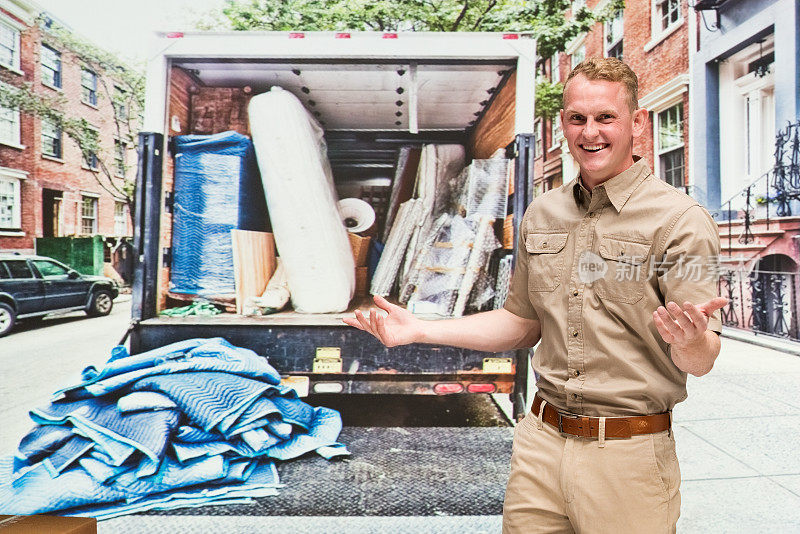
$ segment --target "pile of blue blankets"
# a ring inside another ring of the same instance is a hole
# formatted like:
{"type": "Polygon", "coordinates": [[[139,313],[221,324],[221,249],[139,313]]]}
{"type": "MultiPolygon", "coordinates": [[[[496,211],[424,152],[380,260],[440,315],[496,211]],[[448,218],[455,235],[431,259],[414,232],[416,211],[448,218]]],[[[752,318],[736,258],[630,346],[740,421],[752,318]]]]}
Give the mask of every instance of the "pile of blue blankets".
{"type": "Polygon", "coordinates": [[[148,510],[212,504],[242,504],[256,497],[275,495],[280,486],[275,461],[288,460],[313,451],[328,459],[350,453],[337,441],[342,425],[338,411],[320,407],[314,408],[298,398],[294,390],[280,385],[280,376],[263,357],[219,338],[186,340],[131,357],[124,347],[116,347],[102,371],[91,367],[84,370],[81,383],[57,392],[51,405],[29,412],[36,425],[21,441],[17,455],[0,459],[0,514],[30,514],[52,512],[62,515],[92,516],[102,519],[148,510]]]}

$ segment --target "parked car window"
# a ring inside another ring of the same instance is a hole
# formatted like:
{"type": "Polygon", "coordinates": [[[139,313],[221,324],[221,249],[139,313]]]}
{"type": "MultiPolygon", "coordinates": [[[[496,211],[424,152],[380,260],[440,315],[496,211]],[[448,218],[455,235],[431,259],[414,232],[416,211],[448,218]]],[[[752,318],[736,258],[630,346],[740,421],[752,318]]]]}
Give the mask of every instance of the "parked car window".
{"type": "Polygon", "coordinates": [[[0,262],[0,279],[9,279],[10,275],[6,267],[4,262],[0,262]]]}
{"type": "Polygon", "coordinates": [[[33,272],[28,265],[26,261],[22,260],[11,260],[4,262],[12,278],[17,279],[21,279],[34,278],[33,272]]]}
{"type": "Polygon", "coordinates": [[[43,260],[34,260],[33,262],[43,278],[57,278],[66,276],[69,270],[65,267],[54,262],[43,260]]]}

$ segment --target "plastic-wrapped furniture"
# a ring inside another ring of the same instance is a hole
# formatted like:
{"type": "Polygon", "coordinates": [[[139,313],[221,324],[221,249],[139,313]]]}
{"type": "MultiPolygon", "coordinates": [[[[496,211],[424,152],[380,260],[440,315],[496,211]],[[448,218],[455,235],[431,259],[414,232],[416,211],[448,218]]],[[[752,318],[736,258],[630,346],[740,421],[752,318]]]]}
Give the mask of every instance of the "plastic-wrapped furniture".
{"type": "Polygon", "coordinates": [[[245,136],[232,131],[213,135],[189,135],[174,137],[175,163],[174,212],[170,288],[171,292],[201,296],[234,294],[234,274],[231,235],[231,229],[262,231],[268,230],[268,218],[251,141],[245,136]]]}
{"type": "Polygon", "coordinates": [[[347,233],[340,216],[322,128],[293,94],[278,87],[274,88],[251,99],[248,110],[250,126],[278,252],[285,269],[293,305],[296,311],[307,313],[328,313],[345,311],[355,290],[355,268],[347,233]]]}

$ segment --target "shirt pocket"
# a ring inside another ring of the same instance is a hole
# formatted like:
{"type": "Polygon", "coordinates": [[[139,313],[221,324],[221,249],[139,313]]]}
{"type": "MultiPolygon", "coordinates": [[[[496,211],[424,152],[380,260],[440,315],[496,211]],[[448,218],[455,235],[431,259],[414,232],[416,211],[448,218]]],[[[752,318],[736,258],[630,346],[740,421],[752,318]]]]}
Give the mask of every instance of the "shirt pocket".
{"type": "Polygon", "coordinates": [[[531,233],[526,236],[526,249],[528,253],[528,287],[530,292],[552,292],[559,285],[564,261],[563,252],[568,236],[568,232],[559,232],[557,233],[531,233]]]}
{"type": "Polygon", "coordinates": [[[600,242],[599,254],[607,264],[608,269],[604,277],[595,282],[595,291],[600,299],[631,304],[638,302],[643,297],[645,284],[648,277],[649,256],[652,242],[633,241],[623,237],[609,236],[603,236],[600,242]]]}

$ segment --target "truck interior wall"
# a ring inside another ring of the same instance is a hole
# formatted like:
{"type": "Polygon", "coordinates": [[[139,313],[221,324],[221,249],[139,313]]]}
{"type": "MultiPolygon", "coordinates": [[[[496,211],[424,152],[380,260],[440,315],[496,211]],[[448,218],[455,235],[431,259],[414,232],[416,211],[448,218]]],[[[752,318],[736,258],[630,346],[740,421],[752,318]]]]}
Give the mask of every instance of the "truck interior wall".
{"type": "Polygon", "coordinates": [[[467,145],[468,152],[475,159],[486,159],[491,157],[497,149],[505,147],[514,141],[515,133],[516,71],[508,76],[490,105],[474,129],[467,145]]]}
{"type": "MultiPolygon", "coordinates": [[[[191,134],[192,93],[196,91],[199,84],[186,70],[173,66],[170,71],[169,90],[166,130],[168,137],[191,134]]],[[[161,209],[161,245],[162,250],[171,246],[172,238],[172,215],[169,210],[161,209]]],[[[159,290],[157,307],[159,311],[166,307],[170,273],[169,267],[162,265],[159,280],[159,290]]],[[[164,160],[163,176],[162,180],[163,190],[169,194],[174,190],[174,159],[168,155],[164,160]]]]}

